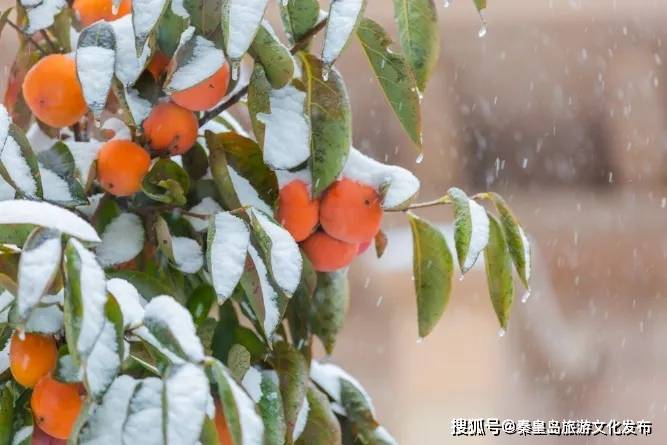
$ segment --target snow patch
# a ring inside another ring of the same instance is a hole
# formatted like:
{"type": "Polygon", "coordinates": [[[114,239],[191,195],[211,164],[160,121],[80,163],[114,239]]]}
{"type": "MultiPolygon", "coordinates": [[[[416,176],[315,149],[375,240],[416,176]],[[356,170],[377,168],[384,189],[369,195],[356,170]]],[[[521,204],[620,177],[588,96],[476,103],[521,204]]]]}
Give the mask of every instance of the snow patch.
{"type": "Polygon", "coordinates": [[[250,367],[247,371],[243,378],[241,383],[243,387],[248,394],[255,403],[259,403],[262,396],[261,381],[262,383],[262,373],[255,368],[250,367]]]}
{"type": "Polygon", "coordinates": [[[250,232],[244,221],[230,213],[217,213],[212,221],[209,229],[208,252],[207,257],[208,267],[220,305],[229,298],[240,279],[245,268],[246,256],[250,240],[250,232]]]}
{"type": "Polygon", "coordinates": [[[209,78],[217,72],[225,64],[225,59],[223,51],[217,48],[213,42],[199,35],[194,35],[195,27],[189,27],[181,36],[179,46],[174,55],[175,64],[173,71],[170,71],[165,89],[168,93],[185,90],[209,78]]]}
{"type": "Polygon", "coordinates": [[[118,350],[117,335],[114,325],[109,320],[105,319],[104,326],[84,364],[85,377],[89,391],[93,397],[99,397],[105,392],[116,376],[121,365],[120,351],[118,350]]]}
{"type": "Polygon", "coordinates": [[[247,51],[251,44],[258,30],[264,15],[268,0],[229,0],[227,6],[228,10],[223,12],[223,20],[225,19],[226,27],[223,31],[225,32],[227,37],[226,48],[226,53],[229,58],[233,60],[240,60],[247,51]],[[225,12],[228,14],[225,18],[225,12]]]}
{"type": "Polygon", "coordinates": [[[262,420],[256,411],[254,402],[233,379],[229,377],[227,373],[222,372],[231,390],[239,415],[242,437],[242,443],[239,445],[257,445],[263,443],[264,426],[262,420]]]}
{"type": "Polygon", "coordinates": [[[66,6],[66,0],[43,0],[39,1],[27,0],[21,0],[21,4],[25,7],[28,18],[28,26],[26,30],[26,34],[32,34],[40,30],[45,29],[53,25],[55,16],[66,6]]]}
{"type": "Polygon", "coordinates": [[[209,396],[209,383],[205,373],[200,367],[192,364],[184,364],[175,369],[173,373],[164,380],[165,402],[167,426],[166,431],[166,443],[171,444],[194,445],[197,441],[201,432],[209,396]]]}
{"type": "Polygon", "coordinates": [[[138,78],[144,69],[150,55],[150,47],[146,44],[142,49],[141,55],[137,57],[132,20],[132,15],[129,14],[111,22],[116,38],[116,54],[114,70],[116,76],[121,83],[126,86],[132,85],[138,78]]]}
{"type": "Polygon", "coordinates": [[[27,195],[32,196],[36,196],[37,192],[37,184],[35,179],[32,175],[29,165],[23,155],[20,147],[15,138],[10,135],[6,138],[4,146],[0,154],[0,162],[7,172],[11,180],[16,186],[21,191],[27,195]]]}
{"type": "Polygon", "coordinates": [[[338,404],[342,404],[341,391],[341,380],[345,380],[355,386],[364,397],[371,411],[374,412],[374,408],[371,400],[368,394],[358,381],[341,368],[333,364],[324,364],[314,360],[311,363],[310,373],[311,379],[327,393],[338,404]]]}
{"type": "Polygon", "coordinates": [[[129,404],[128,415],[123,427],[122,440],[122,444],[164,445],[163,426],[162,394],[163,384],[160,379],[151,377],[141,381],[129,404]]]}
{"type": "Polygon", "coordinates": [[[30,315],[25,325],[26,332],[36,332],[44,334],[55,334],[60,332],[63,328],[64,317],[62,312],[59,307],[55,305],[34,308],[30,315]]]}
{"type": "MultiPolygon", "coordinates": [[[[78,78],[82,88],[84,97],[86,102],[93,113],[97,118],[101,114],[105,107],[114,72],[115,58],[116,53],[114,48],[107,48],[99,46],[87,46],[83,47],[79,47],[76,52],[76,65],[78,78]]],[[[79,43],[85,40],[80,38],[79,43]]],[[[109,28],[109,24],[105,25],[109,28]]]]}
{"type": "Polygon", "coordinates": [[[184,273],[193,274],[199,271],[203,265],[203,255],[201,246],[193,239],[185,237],[172,237],[172,249],[176,268],[184,273]]]}
{"type": "Polygon", "coordinates": [[[144,307],[146,303],[134,286],[126,280],[118,278],[112,278],[106,282],[107,289],[116,299],[123,315],[124,327],[127,328],[139,325],[142,321],[144,316],[144,307]]]}
{"type": "Polygon", "coordinates": [[[329,17],[322,50],[322,59],[325,65],[332,65],[344,49],[352,34],[361,15],[364,5],[364,0],[332,0],[330,8],[329,17]]]}
{"type": "Polygon", "coordinates": [[[311,132],[309,119],[304,112],[307,94],[288,83],[284,88],[270,91],[269,97],[271,113],[258,113],[257,119],[265,125],[263,154],[265,163],[273,169],[288,169],[296,167],[310,157],[310,138],[311,132]]]}
{"type": "Polygon", "coordinates": [[[468,200],[471,222],[471,236],[468,250],[462,270],[466,271],[469,270],[475,263],[479,255],[484,249],[488,243],[489,239],[489,220],[485,209],[475,201],[471,199],[468,200]]]}
{"type": "Polygon", "coordinates": [[[28,243],[24,248],[20,257],[18,273],[17,309],[18,315],[21,320],[27,319],[31,311],[39,302],[48,289],[61,263],[62,251],[60,232],[42,231],[30,238],[28,243]]]}
{"type": "Polygon", "coordinates": [[[143,48],[145,43],[153,29],[157,24],[165,8],[167,0],[134,0],[132,3],[132,21],[136,43],[135,50],[139,47],[143,48]]]}
{"type": "Polygon", "coordinates": [[[75,200],[70,191],[68,182],[51,170],[46,168],[40,163],[39,166],[44,199],[54,202],[59,202],[66,203],[75,200]]]}
{"type": "Polygon", "coordinates": [[[141,97],[137,89],[126,87],[124,90],[126,102],[133,120],[138,126],[142,123],[150,113],[153,106],[151,102],[141,97]]]}
{"type": "Polygon", "coordinates": [[[33,224],[58,230],[64,233],[82,240],[92,242],[99,242],[100,240],[94,228],[87,222],[75,214],[58,206],[44,202],[21,200],[8,200],[0,202],[0,224],[33,224]]]}
{"type": "Polygon", "coordinates": [[[192,226],[197,232],[201,232],[207,229],[209,225],[210,216],[222,211],[221,206],[213,199],[209,197],[205,197],[196,205],[190,209],[190,213],[209,217],[208,219],[204,219],[185,215],[185,219],[189,221],[192,226]]]}
{"type": "Polygon", "coordinates": [[[253,246],[249,244],[248,252],[255,266],[257,274],[259,278],[264,307],[264,313],[263,328],[267,337],[271,338],[280,320],[280,315],[278,305],[278,297],[269,279],[268,271],[264,262],[253,246]]]}
{"type": "Polygon", "coordinates": [[[106,227],[102,236],[102,242],[97,248],[96,252],[100,263],[103,267],[107,267],[129,261],[136,257],[140,253],[144,246],[144,229],[140,218],[136,214],[128,213],[122,213],[111,221],[106,227]]]}
{"type": "Polygon", "coordinates": [[[237,172],[229,165],[228,169],[233,186],[237,196],[242,206],[252,206],[268,214],[272,213],[270,206],[262,200],[257,192],[248,180],[237,172]]]}
{"type": "Polygon", "coordinates": [[[295,441],[300,437],[304,430],[306,426],[309,413],[310,409],[310,406],[307,398],[304,398],[303,402],[297,416],[292,434],[293,441],[295,441]]]}

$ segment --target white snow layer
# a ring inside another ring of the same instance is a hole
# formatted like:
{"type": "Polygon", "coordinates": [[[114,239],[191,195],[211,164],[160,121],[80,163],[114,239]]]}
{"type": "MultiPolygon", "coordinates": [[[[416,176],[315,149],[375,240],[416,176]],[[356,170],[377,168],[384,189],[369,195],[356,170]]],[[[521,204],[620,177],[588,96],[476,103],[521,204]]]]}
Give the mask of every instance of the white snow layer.
{"type": "Polygon", "coordinates": [[[80,281],[82,300],[82,319],[77,344],[77,348],[80,354],[85,357],[89,354],[94,346],[96,341],[102,330],[106,321],[104,310],[107,298],[105,276],[103,270],[97,262],[93,253],[84,248],[82,244],[76,239],[70,239],[69,243],[73,246],[81,260],[80,281]]]}
{"type": "Polygon", "coordinates": [[[136,214],[130,213],[121,213],[107,225],[101,238],[102,242],[96,249],[98,260],[103,267],[106,267],[126,262],[131,260],[139,254],[143,248],[145,236],[143,226],[140,218],[136,214]]]}
{"type": "Polygon", "coordinates": [[[135,53],[137,46],[143,47],[149,35],[158,22],[163,12],[167,0],[134,0],[132,3],[132,16],[135,40],[140,45],[135,45],[135,53]]]}
{"type": "Polygon", "coordinates": [[[240,279],[244,271],[247,252],[250,240],[250,234],[249,229],[244,221],[230,213],[216,213],[209,229],[209,238],[207,258],[209,272],[220,304],[229,298],[240,279]]]}
{"type": "Polygon", "coordinates": [[[222,372],[231,390],[239,414],[239,418],[241,429],[242,441],[240,445],[261,445],[263,442],[264,426],[262,420],[256,411],[254,402],[243,390],[234,379],[229,376],[227,372],[222,372]]]}
{"type": "Polygon", "coordinates": [[[329,17],[322,50],[322,60],[327,65],[333,64],[343,50],[353,33],[364,6],[364,0],[333,0],[331,3],[329,17]]]}
{"type": "Polygon", "coordinates": [[[0,201],[8,200],[12,199],[16,196],[16,192],[13,187],[8,184],[1,176],[0,179],[0,201]]]}
{"type": "Polygon", "coordinates": [[[44,307],[37,307],[33,309],[25,326],[26,332],[36,332],[44,334],[54,334],[62,331],[64,318],[63,313],[58,306],[54,305],[44,307]]]}
{"type": "Polygon", "coordinates": [[[84,241],[95,242],[101,241],[95,230],[89,223],[70,211],[49,203],[23,200],[9,200],[0,202],[0,224],[32,224],[55,229],[84,241]]]}
{"type": "Polygon", "coordinates": [[[101,404],[97,407],[79,436],[80,445],[122,445],[122,438],[123,428],[126,418],[125,413],[127,413],[130,401],[139,382],[127,375],[122,375],[115,379],[104,396],[101,404]]]}
{"type": "Polygon", "coordinates": [[[242,380],[241,383],[243,387],[248,394],[255,403],[259,403],[262,396],[261,381],[262,383],[262,373],[255,368],[251,366],[247,371],[242,380]]]}
{"type": "Polygon", "coordinates": [[[278,185],[280,189],[292,182],[297,180],[302,182],[306,185],[310,194],[312,185],[312,176],[309,167],[301,170],[293,172],[288,170],[278,170],[275,172],[277,177],[278,185]]]}
{"type": "Polygon", "coordinates": [[[271,113],[259,113],[256,118],[265,125],[263,154],[265,163],[274,170],[294,168],[309,158],[310,154],[310,122],[304,111],[307,94],[288,83],[284,88],[271,90],[269,97],[271,113]]]}
{"type": "Polygon", "coordinates": [[[304,398],[301,406],[297,415],[297,416],[292,434],[293,441],[296,441],[300,437],[304,430],[306,426],[310,409],[310,406],[307,398],[304,398]]]}
{"type": "Polygon", "coordinates": [[[9,351],[10,343],[8,340],[0,353],[0,373],[4,373],[9,367],[10,360],[9,359],[9,351]]]}
{"type": "Polygon", "coordinates": [[[467,271],[474,265],[479,255],[487,245],[489,240],[489,220],[486,211],[482,206],[472,199],[468,199],[469,208],[471,220],[471,235],[468,249],[462,270],[467,271]]]}
{"type": "Polygon", "coordinates": [[[272,274],[275,279],[277,284],[286,292],[291,295],[297,289],[301,277],[302,265],[302,258],[297,243],[287,230],[272,221],[263,213],[252,209],[251,211],[261,227],[271,240],[270,263],[272,274]]]}
{"type": "Polygon", "coordinates": [[[61,237],[57,234],[50,234],[42,232],[42,235],[36,245],[29,244],[25,246],[20,257],[18,273],[17,310],[20,319],[25,320],[31,311],[39,302],[48,289],[61,263],[62,251],[61,237]]]}
{"type": "Polygon", "coordinates": [[[194,445],[198,440],[201,432],[210,393],[208,380],[204,371],[198,366],[187,363],[175,369],[173,373],[165,379],[165,405],[167,426],[166,430],[167,444],[194,445]]]}
{"type": "Polygon", "coordinates": [[[521,239],[525,264],[525,269],[524,274],[527,282],[530,280],[532,269],[532,259],[531,255],[530,242],[524,231],[520,225],[518,228],[521,239]]]}
{"type": "Polygon", "coordinates": [[[46,168],[40,163],[39,164],[40,173],[44,199],[54,202],[69,202],[74,199],[70,191],[69,185],[66,180],[59,176],[51,170],[46,168]]]}
{"type": "Polygon", "coordinates": [[[185,219],[189,221],[193,228],[198,232],[202,232],[208,228],[211,216],[222,210],[221,206],[213,199],[209,197],[205,197],[196,205],[189,210],[190,213],[209,217],[208,219],[204,219],[185,215],[185,219]]]}
{"type": "Polygon", "coordinates": [[[315,360],[311,361],[310,375],[311,379],[329,395],[333,400],[339,404],[342,402],[341,395],[341,380],[345,380],[354,385],[364,397],[371,411],[374,412],[374,408],[371,400],[368,394],[358,381],[341,368],[333,364],[327,363],[323,364],[315,360]]]}
{"type": "Polygon", "coordinates": [[[359,151],[352,147],[340,177],[351,179],[376,188],[379,193],[382,189],[385,193],[382,204],[382,208],[389,209],[395,208],[405,203],[415,196],[419,189],[420,184],[418,179],[409,171],[401,167],[390,165],[386,165],[366,156],[359,151]]]}
{"type": "Polygon", "coordinates": [[[139,325],[142,321],[144,316],[144,307],[146,303],[134,286],[126,280],[118,278],[112,278],[106,282],[107,289],[116,299],[120,307],[123,317],[124,327],[126,328],[139,325]]]}
{"type": "Polygon", "coordinates": [[[257,32],[262,21],[268,0],[228,0],[228,16],[226,20],[227,29],[222,30],[226,33],[227,38],[226,53],[229,58],[233,60],[240,60],[242,56],[246,53],[252,42],[257,32]]]}
{"type": "Polygon", "coordinates": [[[127,86],[124,90],[126,102],[135,123],[139,125],[143,122],[150,113],[152,109],[152,105],[151,102],[141,97],[136,89],[127,86]]]}
{"type": "Polygon", "coordinates": [[[26,9],[28,20],[28,26],[26,30],[26,34],[32,34],[37,31],[50,27],[54,22],[54,18],[62,9],[66,4],[66,0],[44,0],[38,1],[26,0],[22,0],[21,3],[26,9]]]}
{"type": "Polygon", "coordinates": [[[126,86],[132,85],[138,78],[145,67],[151,51],[147,44],[143,46],[141,55],[137,58],[134,35],[134,29],[132,23],[132,15],[129,14],[111,22],[116,38],[115,76],[126,86]]]}
{"type": "Polygon", "coordinates": [[[32,175],[30,168],[26,160],[22,155],[20,147],[16,141],[12,136],[8,136],[5,141],[5,144],[0,155],[0,162],[5,168],[11,179],[19,190],[30,196],[36,196],[37,190],[37,184],[35,179],[32,175]]]}
{"type": "Polygon", "coordinates": [[[170,73],[167,85],[165,87],[165,91],[170,92],[181,91],[191,87],[207,79],[217,72],[225,64],[225,59],[223,51],[215,47],[213,42],[199,35],[194,35],[194,27],[189,27],[181,36],[179,46],[174,56],[176,63],[174,71],[170,73]],[[189,58],[186,60],[180,60],[185,56],[180,53],[185,53],[189,58]]]}
{"type": "Polygon", "coordinates": [[[116,376],[121,366],[121,359],[118,347],[116,330],[114,326],[109,320],[105,319],[103,328],[94,345],[88,357],[84,363],[84,369],[87,386],[93,397],[99,397],[105,392],[116,376]]]}
{"type": "Polygon", "coordinates": [[[12,445],[23,445],[28,438],[29,440],[33,432],[33,426],[24,426],[17,431],[14,435],[12,441],[12,445]]]}
{"type": "Polygon", "coordinates": [[[163,383],[160,379],[151,377],[141,381],[129,404],[128,415],[123,427],[122,440],[122,444],[160,445],[164,445],[163,428],[163,420],[162,397],[163,383]]]}
{"type": "Polygon", "coordinates": [[[154,298],[145,306],[144,324],[150,331],[152,326],[158,326],[162,329],[166,329],[170,331],[174,340],[176,341],[179,347],[190,361],[199,362],[204,359],[204,351],[201,342],[196,333],[196,329],[191,316],[187,309],[181,305],[169,296],[159,296],[154,298]]]}
{"type": "Polygon", "coordinates": [[[253,246],[249,244],[248,252],[255,266],[257,274],[259,278],[264,307],[264,318],[262,326],[267,337],[271,338],[279,322],[280,315],[278,305],[278,296],[269,279],[268,271],[264,262],[261,257],[253,246]]]}
{"type": "Polygon", "coordinates": [[[201,246],[193,239],[186,237],[172,237],[172,249],[176,268],[182,272],[190,274],[193,274],[199,271],[203,265],[203,254],[201,246]]]}
{"type": "Polygon", "coordinates": [[[99,117],[105,107],[114,72],[116,50],[110,48],[106,48],[99,46],[87,46],[77,48],[76,55],[76,65],[78,78],[82,88],[84,97],[87,104],[95,116],[99,117]]]}
{"type": "Polygon", "coordinates": [[[270,206],[262,200],[257,192],[248,180],[237,172],[230,166],[227,167],[230,175],[231,181],[237,196],[242,206],[252,206],[268,214],[272,213],[270,206]]]}

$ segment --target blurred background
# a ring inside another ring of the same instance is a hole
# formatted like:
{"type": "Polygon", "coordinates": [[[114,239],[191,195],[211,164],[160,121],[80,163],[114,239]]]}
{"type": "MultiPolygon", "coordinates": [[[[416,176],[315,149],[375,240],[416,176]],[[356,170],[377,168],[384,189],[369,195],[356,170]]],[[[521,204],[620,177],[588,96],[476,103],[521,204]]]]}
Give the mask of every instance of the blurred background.
{"type": "MultiPolygon", "coordinates": [[[[403,215],[387,216],[383,226],[389,237],[389,248],[379,261],[370,249],[351,269],[352,301],[348,318],[332,359],[356,376],[372,395],[380,418],[401,444],[611,443],[667,443],[667,71],[667,0],[489,0],[487,36],[479,39],[480,19],[471,0],[456,0],[447,8],[437,0],[441,34],[441,59],[423,99],[425,159],[421,165],[383,96],[356,41],[337,64],[347,82],[353,106],[355,145],[378,159],[413,169],[422,181],[422,200],[439,197],[455,184],[471,194],[488,189],[501,193],[515,210],[532,241],[534,259],[532,292],[527,301],[518,283],[508,334],[501,337],[488,295],[482,263],[458,282],[458,271],[450,304],[435,333],[418,342],[411,264],[411,238],[403,215]],[[450,419],[461,418],[648,420],[655,422],[652,436],[612,438],[518,437],[451,438],[450,419]]],[[[390,0],[369,0],[366,13],[397,36],[390,0]]],[[[6,28],[0,41],[0,88],[4,88],[16,41],[12,31],[6,28]]],[[[436,208],[418,213],[441,226],[451,239],[452,209],[436,208]]],[[[11,2],[0,0],[2,10],[11,2]]]]}

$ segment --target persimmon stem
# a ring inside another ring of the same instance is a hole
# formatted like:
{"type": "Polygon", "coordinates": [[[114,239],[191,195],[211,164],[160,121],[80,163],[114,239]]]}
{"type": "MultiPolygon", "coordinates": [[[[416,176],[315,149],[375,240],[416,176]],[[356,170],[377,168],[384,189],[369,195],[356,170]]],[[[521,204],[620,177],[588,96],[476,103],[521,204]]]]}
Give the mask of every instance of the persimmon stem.
{"type": "Polygon", "coordinates": [[[443,197],[430,201],[423,202],[411,204],[407,207],[395,209],[387,209],[384,211],[391,212],[405,212],[411,210],[432,207],[451,204],[452,202],[448,195],[443,197]]]}
{"type": "Polygon", "coordinates": [[[16,24],[10,20],[7,20],[6,23],[33,45],[40,53],[43,56],[49,53],[42,47],[33,39],[32,35],[28,33],[16,24]]]}
{"type": "MultiPolygon", "coordinates": [[[[226,110],[240,101],[248,92],[248,85],[247,84],[227,100],[216,107],[204,113],[199,120],[199,125],[200,127],[226,110]]],[[[290,54],[295,54],[306,47],[310,41],[310,39],[325,27],[327,22],[327,18],[319,22],[298,40],[290,50],[290,54]]]]}

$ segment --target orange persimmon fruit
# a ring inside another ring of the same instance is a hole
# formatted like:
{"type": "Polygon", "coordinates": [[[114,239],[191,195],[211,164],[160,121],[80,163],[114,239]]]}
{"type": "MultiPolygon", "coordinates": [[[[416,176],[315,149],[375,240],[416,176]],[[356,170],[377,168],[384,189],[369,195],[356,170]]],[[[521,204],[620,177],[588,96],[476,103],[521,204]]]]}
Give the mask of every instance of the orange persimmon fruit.
{"type": "Polygon", "coordinates": [[[334,238],[322,231],[317,231],[301,243],[301,247],[312,264],[314,269],[321,272],[329,272],[337,270],[349,265],[356,258],[359,248],[357,243],[348,243],[334,238]]]}
{"type": "Polygon", "coordinates": [[[119,7],[115,14],[113,10],[113,0],[75,0],[71,6],[80,23],[85,27],[100,20],[112,21],[131,13],[132,4],[131,0],[121,0],[119,7]]]}
{"type": "Polygon", "coordinates": [[[23,340],[18,333],[14,333],[11,339],[9,355],[11,372],[14,380],[23,386],[31,388],[35,386],[42,377],[52,371],[55,367],[58,353],[55,339],[51,336],[42,335],[31,333],[25,333],[23,340]]]}
{"type": "Polygon", "coordinates": [[[143,123],[143,128],[148,142],[151,147],[156,150],[167,150],[173,155],[177,155],[185,153],[193,146],[196,141],[198,130],[198,122],[197,118],[193,112],[173,103],[168,102],[164,102],[157,105],[151,112],[143,123]]]}
{"type": "Polygon", "coordinates": [[[31,406],[35,422],[45,433],[59,439],[67,439],[70,435],[83,403],[79,384],[63,383],[57,381],[48,374],[39,380],[33,391],[31,398],[31,406]]]}
{"type": "Polygon", "coordinates": [[[111,140],[103,145],[98,153],[97,162],[97,176],[100,183],[105,190],[116,196],[129,196],[139,191],[141,187],[141,183],[150,166],[150,156],[140,145],[128,140],[111,140]]]}
{"type": "Polygon", "coordinates": [[[221,101],[226,94],[230,81],[230,67],[228,63],[224,63],[222,67],[210,77],[199,83],[191,87],[184,90],[172,93],[171,96],[172,101],[179,105],[192,111],[204,111],[211,108],[221,101]]]}
{"type": "Polygon", "coordinates": [[[314,232],[319,220],[319,200],[311,198],[307,185],[302,181],[296,180],[287,184],[280,190],[277,211],[277,219],[293,237],[297,241],[301,241],[305,239],[314,232]]]}

